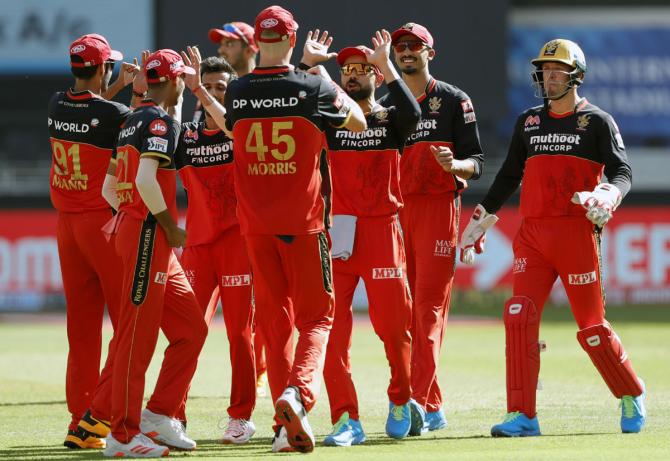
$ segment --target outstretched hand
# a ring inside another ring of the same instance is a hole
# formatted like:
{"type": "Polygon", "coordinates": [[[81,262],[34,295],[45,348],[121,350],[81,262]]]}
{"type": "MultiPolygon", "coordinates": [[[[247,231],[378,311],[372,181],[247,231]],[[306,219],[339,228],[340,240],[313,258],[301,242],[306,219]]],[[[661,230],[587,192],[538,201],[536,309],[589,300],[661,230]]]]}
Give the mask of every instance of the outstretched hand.
{"type": "MultiPolygon", "coordinates": [[[[139,94],[145,94],[148,90],[148,86],[144,69],[149,56],[150,56],[150,50],[144,50],[141,54],[141,65],[138,72],[134,75],[133,80],[133,92],[139,94]]],[[[137,63],[137,59],[134,59],[134,63],[137,63]]]]}
{"type": "Polygon", "coordinates": [[[313,67],[319,64],[327,61],[337,56],[337,53],[333,52],[329,53],[328,50],[333,41],[333,37],[329,36],[328,31],[325,31],[320,35],[319,28],[314,31],[308,31],[306,41],[303,50],[303,55],[301,61],[308,66],[313,67]]]}
{"type": "Polygon", "coordinates": [[[372,42],[374,49],[372,54],[367,55],[367,59],[368,63],[379,67],[385,66],[390,60],[391,35],[385,28],[380,31],[378,30],[372,38],[372,42]]]}
{"type": "Polygon", "coordinates": [[[193,68],[196,72],[193,74],[185,74],[185,82],[191,91],[192,91],[201,86],[200,69],[202,59],[200,52],[197,46],[187,46],[187,52],[182,51],[181,54],[186,66],[193,68]]]}

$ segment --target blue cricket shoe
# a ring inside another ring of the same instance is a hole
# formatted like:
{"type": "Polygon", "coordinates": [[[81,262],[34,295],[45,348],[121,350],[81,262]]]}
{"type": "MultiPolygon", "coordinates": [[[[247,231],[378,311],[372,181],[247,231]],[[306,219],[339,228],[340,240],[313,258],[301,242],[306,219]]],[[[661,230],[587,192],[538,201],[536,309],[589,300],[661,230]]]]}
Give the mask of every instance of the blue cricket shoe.
{"type": "Polygon", "coordinates": [[[646,397],[646,387],[644,382],[640,379],[639,380],[643,390],[642,394],[636,397],[630,396],[623,396],[621,400],[622,415],[621,416],[621,429],[623,433],[639,433],[644,426],[646,419],[646,409],[644,404],[646,397]]]}
{"type": "Polygon", "coordinates": [[[428,426],[426,420],[426,412],[424,408],[413,399],[410,399],[408,403],[410,408],[411,422],[409,433],[410,436],[419,436],[428,431],[428,426]]]}
{"type": "Polygon", "coordinates": [[[507,414],[504,421],[500,424],[494,425],[491,430],[491,435],[494,437],[516,437],[537,436],[541,435],[539,424],[537,416],[531,419],[519,411],[513,412],[507,414]]]}
{"type": "Polygon", "coordinates": [[[434,431],[446,428],[448,424],[443,409],[439,409],[438,411],[430,412],[426,412],[426,422],[429,431],[434,431]]]}
{"type": "Polygon", "coordinates": [[[403,405],[396,405],[389,401],[389,413],[386,424],[386,432],[389,437],[397,439],[401,439],[406,437],[409,434],[411,425],[411,411],[409,402],[403,405]]]}
{"type": "Polygon", "coordinates": [[[345,412],[335,424],[331,433],[324,439],[323,444],[326,446],[349,446],[361,444],[367,439],[361,425],[360,421],[349,418],[349,413],[345,412]]]}

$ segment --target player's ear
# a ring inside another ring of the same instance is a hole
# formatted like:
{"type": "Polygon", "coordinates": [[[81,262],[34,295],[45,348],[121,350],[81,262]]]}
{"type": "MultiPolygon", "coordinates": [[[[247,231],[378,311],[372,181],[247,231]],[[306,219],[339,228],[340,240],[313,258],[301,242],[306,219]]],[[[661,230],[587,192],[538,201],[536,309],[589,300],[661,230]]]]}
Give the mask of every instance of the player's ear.
{"type": "Polygon", "coordinates": [[[431,61],[434,59],[435,55],[435,50],[431,48],[431,49],[428,50],[428,60],[431,61]]]}
{"type": "Polygon", "coordinates": [[[290,38],[290,47],[293,48],[296,46],[297,36],[297,34],[295,33],[293,33],[290,38]]]}
{"type": "Polygon", "coordinates": [[[384,80],[384,78],[382,74],[380,73],[376,73],[375,76],[375,87],[377,88],[381,86],[384,80]]]}

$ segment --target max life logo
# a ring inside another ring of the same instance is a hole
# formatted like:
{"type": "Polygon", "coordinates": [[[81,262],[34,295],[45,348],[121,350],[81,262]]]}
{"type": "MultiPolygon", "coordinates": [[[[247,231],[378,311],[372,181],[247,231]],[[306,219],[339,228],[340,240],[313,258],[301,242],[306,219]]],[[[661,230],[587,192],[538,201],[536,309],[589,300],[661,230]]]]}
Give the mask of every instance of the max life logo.
{"type": "Polygon", "coordinates": [[[247,286],[251,284],[251,276],[248,274],[243,274],[239,275],[221,276],[221,285],[224,287],[232,287],[247,286]]]}
{"type": "Polygon", "coordinates": [[[529,115],[526,119],[524,123],[524,132],[528,132],[540,129],[540,119],[539,115],[529,115]]]}

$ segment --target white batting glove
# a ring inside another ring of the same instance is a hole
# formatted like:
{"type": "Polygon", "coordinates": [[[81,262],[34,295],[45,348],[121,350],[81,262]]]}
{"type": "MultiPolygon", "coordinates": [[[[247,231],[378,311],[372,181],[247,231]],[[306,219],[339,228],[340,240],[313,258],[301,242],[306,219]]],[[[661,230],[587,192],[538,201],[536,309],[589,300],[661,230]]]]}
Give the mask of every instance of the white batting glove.
{"type": "Polygon", "coordinates": [[[601,183],[592,191],[574,192],[571,202],[582,206],[587,210],[586,215],[587,219],[597,226],[602,228],[612,217],[613,213],[621,202],[622,196],[621,192],[616,186],[606,183],[601,183]]]}
{"type": "Polygon", "coordinates": [[[496,215],[488,213],[481,205],[477,205],[473,214],[461,237],[460,248],[461,246],[461,262],[470,265],[474,263],[475,258],[475,254],[480,254],[484,252],[485,235],[486,231],[496,223],[499,219],[496,215]]]}

